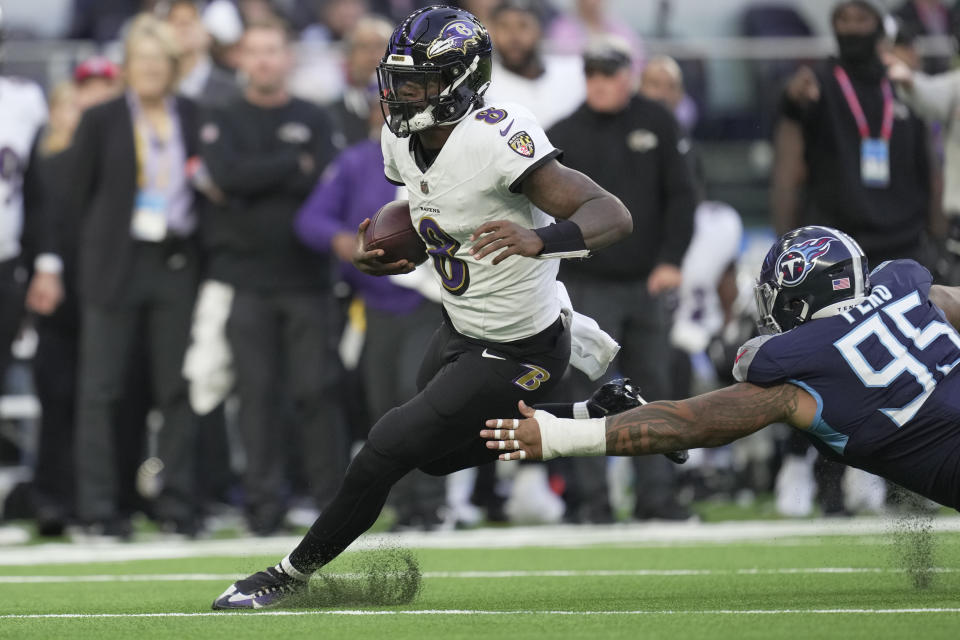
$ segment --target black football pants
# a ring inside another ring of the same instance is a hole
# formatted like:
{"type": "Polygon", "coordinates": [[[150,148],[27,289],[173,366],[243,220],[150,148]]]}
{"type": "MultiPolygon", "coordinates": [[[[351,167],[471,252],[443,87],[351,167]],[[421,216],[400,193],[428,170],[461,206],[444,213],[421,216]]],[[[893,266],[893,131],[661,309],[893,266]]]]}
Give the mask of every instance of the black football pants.
{"type": "Polygon", "coordinates": [[[498,452],[487,449],[479,434],[486,418],[518,416],[517,401],[522,399],[529,405],[542,401],[559,381],[569,361],[570,337],[559,319],[544,331],[527,339],[510,343],[494,343],[475,340],[456,333],[447,317],[435,334],[422,362],[417,381],[419,392],[414,398],[386,413],[373,427],[367,442],[351,463],[336,497],[316,521],[289,558],[296,569],[309,573],[330,561],[373,524],[386,500],[392,485],[411,470],[418,468],[431,475],[444,475],[496,459],[498,452]]]}

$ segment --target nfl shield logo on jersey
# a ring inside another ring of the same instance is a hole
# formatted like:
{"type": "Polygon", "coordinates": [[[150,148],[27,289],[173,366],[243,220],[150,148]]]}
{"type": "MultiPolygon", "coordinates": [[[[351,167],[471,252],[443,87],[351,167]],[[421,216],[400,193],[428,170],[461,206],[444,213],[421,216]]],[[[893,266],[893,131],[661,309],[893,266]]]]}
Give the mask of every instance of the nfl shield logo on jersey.
{"type": "Polygon", "coordinates": [[[429,192],[429,186],[427,182],[425,181],[421,181],[420,184],[420,189],[423,194],[428,194],[429,192]]]}
{"type": "Polygon", "coordinates": [[[510,148],[520,155],[526,157],[533,157],[535,150],[534,142],[529,134],[525,131],[520,131],[515,134],[509,139],[508,144],[510,148]]]}

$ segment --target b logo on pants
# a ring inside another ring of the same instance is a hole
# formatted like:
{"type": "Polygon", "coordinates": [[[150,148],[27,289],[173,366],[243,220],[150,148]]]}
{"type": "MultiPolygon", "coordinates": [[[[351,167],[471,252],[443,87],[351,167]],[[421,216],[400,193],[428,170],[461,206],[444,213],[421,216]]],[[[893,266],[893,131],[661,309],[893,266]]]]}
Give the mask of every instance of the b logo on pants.
{"type": "Polygon", "coordinates": [[[538,389],[542,383],[550,379],[550,374],[545,368],[530,364],[523,364],[522,366],[526,367],[528,371],[514,380],[514,383],[527,391],[533,391],[538,389]]]}

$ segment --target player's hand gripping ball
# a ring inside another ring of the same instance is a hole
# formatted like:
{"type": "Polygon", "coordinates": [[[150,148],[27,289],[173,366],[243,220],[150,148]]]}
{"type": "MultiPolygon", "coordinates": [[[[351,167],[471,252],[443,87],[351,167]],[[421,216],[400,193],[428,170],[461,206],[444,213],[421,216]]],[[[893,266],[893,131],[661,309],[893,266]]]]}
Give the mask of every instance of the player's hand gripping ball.
{"type": "Polygon", "coordinates": [[[423,263],[428,257],[425,244],[412,224],[408,202],[398,200],[386,204],[377,212],[363,233],[364,252],[382,250],[383,254],[377,258],[380,263],[385,264],[395,263],[404,260],[415,265],[423,263]]]}
{"type": "Polygon", "coordinates": [[[404,201],[394,201],[383,206],[375,215],[373,220],[368,218],[361,222],[358,228],[355,253],[352,262],[357,269],[368,275],[385,276],[412,272],[427,256],[424,244],[412,226],[408,203],[404,201]]]}

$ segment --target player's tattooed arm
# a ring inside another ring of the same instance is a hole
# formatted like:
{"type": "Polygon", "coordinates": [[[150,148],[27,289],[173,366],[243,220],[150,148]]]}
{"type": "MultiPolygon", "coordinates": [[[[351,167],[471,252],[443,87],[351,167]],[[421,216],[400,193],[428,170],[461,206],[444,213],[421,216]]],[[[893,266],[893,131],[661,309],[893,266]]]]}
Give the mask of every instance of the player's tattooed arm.
{"type": "Polygon", "coordinates": [[[960,287],[950,287],[938,285],[933,285],[930,290],[929,295],[929,299],[944,312],[946,318],[954,328],[960,330],[960,287]]]}
{"type": "Polygon", "coordinates": [[[624,413],[609,417],[606,422],[606,449],[608,455],[629,456],[668,452],[682,449],[720,446],[746,436],[772,423],[786,422],[805,429],[810,425],[816,412],[816,403],[808,393],[791,384],[787,384],[766,388],[747,383],[741,383],[714,392],[677,402],[654,402],[624,413]]]}
{"type": "Polygon", "coordinates": [[[720,446],[746,436],[772,423],[784,422],[805,430],[812,424],[817,412],[817,403],[809,393],[790,383],[767,388],[741,383],[717,391],[677,402],[653,402],[607,418],[601,424],[594,420],[559,419],[549,414],[541,414],[542,423],[537,420],[534,410],[521,402],[519,410],[524,420],[502,419],[488,420],[480,435],[487,440],[487,448],[503,450],[500,460],[537,459],[571,455],[600,455],[633,456],[671,452],[684,449],[720,446]]]}
{"type": "Polygon", "coordinates": [[[629,235],[634,227],[630,212],[617,197],[602,188],[586,175],[564,166],[555,160],[551,160],[529,175],[522,184],[523,193],[535,206],[556,218],[570,220],[580,227],[587,249],[593,250],[607,246],[629,235]]]}

